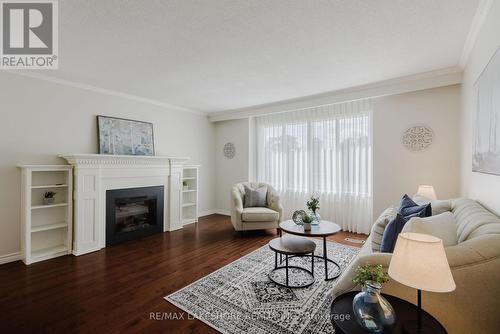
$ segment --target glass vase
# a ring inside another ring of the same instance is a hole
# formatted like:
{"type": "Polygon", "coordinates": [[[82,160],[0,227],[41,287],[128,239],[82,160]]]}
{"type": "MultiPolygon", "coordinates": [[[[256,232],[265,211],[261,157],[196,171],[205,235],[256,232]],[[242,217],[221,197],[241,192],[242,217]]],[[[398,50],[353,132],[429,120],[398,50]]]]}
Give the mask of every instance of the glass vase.
{"type": "Polygon", "coordinates": [[[395,323],[395,314],[394,310],[387,300],[380,294],[381,285],[370,281],[367,281],[362,291],[355,296],[353,300],[353,312],[358,323],[367,330],[373,333],[382,333],[384,329],[395,323]]]}
{"type": "Polygon", "coordinates": [[[311,225],[316,225],[320,224],[321,220],[321,217],[318,212],[310,212],[311,215],[313,219],[311,223],[311,225]]]}

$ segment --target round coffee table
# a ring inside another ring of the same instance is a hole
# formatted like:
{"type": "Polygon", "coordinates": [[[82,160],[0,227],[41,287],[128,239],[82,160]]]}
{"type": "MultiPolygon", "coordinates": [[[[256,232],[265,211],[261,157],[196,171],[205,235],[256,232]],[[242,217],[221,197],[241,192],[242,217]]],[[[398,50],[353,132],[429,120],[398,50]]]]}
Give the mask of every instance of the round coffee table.
{"type": "MultiPolygon", "coordinates": [[[[330,314],[331,320],[337,334],[343,333],[350,334],[366,334],[371,333],[358,324],[354,316],[352,303],[354,296],[359,292],[348,292],[335,298],[331,305],[331,312],[330,314]]],[[[396,323],[389,327],[384,329],[383,333],[404,333],[403,326],[408,322],[416,321],[417,317],[417,306],[405,300],[390,295],[382,294],[395,310],[396,318],[396,323]]],[[[447,333],[444,327],[430,314],[422,309],[422,322],[426,329],[425,333],[443,334],[447,333]]]]}
{"type": "Polygon", "coordinates": [[[321,237],[323,240],[323,256],[314,255],[314,257],[323,259],[325,267],[325,281],[333,280],[340,276],[341,272],[340,266],[334,261],[328,258],[327,253],[326,241],[326,237],[337,233],[341,230],[340,226],[334,223],[329,221],[321,220],[321,223],[317,225],[312,225],[310,231],[304,231],[304,226],[295,224],[295,222],[291,220],[287,220],[280,223],[280,237],[283,231],[287,233],[300,236],[311,237],[321,237]],[[334,265],[338,268],[338,272],[335,276],[329,277],[328,274],[328,261],[334,265]]]}

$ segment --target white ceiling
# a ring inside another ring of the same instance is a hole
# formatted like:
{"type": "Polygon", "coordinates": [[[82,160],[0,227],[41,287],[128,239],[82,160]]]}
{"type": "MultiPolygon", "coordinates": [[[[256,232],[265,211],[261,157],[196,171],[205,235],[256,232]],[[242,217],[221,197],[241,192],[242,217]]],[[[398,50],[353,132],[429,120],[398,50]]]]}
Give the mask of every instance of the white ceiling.
{"type": "Polygon", "coordinates": [[[59,71],[43,71],[43,75],[102,88],[203,112],[212,112],[241,108],[311,95],[458,65],[463,47],[479,0],[258,0],[84,0],[59,0],[60,37],[59,71]]]}

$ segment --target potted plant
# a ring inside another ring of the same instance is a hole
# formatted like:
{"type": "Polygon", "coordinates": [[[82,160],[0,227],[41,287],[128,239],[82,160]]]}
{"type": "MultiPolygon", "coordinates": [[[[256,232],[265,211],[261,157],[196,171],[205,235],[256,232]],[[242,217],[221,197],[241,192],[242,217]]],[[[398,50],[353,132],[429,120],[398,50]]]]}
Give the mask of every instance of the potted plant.
{"type": "Polygon", "coordinates": [[[304,227],[304,231],[310,231],[311,229],[311,225],[313,221],[313,216],[309,213],[304,213],[302,217],[303,227],[304,227]]]}
{"type": "Polygon", "coordinates": [[[54,203],[55,199],[56,192],[50,191],[48,191],[44,193],[43,202],[44,205],[49,205],[54,203]]]}
{"type": "Polygon", "coordinates": [[[188,182],[187,181],[183,181],[183,190],[189,190],[188,182]]]}
{"type": "Polygon", "coordinates": [[[356,270],[356,276],[352,279],[353,283],[360,285],[363,290],[355,296],[353,300],[353,310],[356,320],[361,326],[374,333],[380,333],[388,326],[392,325],[395,321],[395,314],[394,310],[387,300],[379,293],[383,284],[389,280],[388,274],[383,269],[382,265],[368,265],[358,266],[356,270]]]}
{"type": "Polygon", "coordinates": [[[312,224],[319,224],[321,219],[320,215],[317,211],[320,209],[319,196],[310,196],[312,197],[308,200],[306,204],[308,209],[311,213],[313,219],[312,224]]]}
{"type": "Polygon", "coordinates": [[[356,276],[352,279],[353,283],[359,285],[363,288],[365,287],[367,282],[377,283],[381,285],[387,282],[389,278],[388,274],[384,271],[382,265],[378,264],[379,265],[368,265],[358,266],[356,270],[356,276]]]}

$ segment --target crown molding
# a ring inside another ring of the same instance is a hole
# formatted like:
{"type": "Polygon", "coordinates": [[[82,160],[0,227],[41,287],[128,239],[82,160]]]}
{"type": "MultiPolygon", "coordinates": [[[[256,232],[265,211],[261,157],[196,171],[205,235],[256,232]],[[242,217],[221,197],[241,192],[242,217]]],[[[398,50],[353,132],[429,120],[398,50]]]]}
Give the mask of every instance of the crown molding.
{"type": "Polygon", "coordinates": [[[453,67],[392,79],[355,87],[294,99],[268,104],[254,106],[252,107],[209,113],[208,117],[210,121],[214,122],[245,118],[255,116],[301,109],[311,107],[357,100],[361,99],[392,95],[463,83],[462,82],[463,70],[458,67],[453,67]]]}
{"type": "Polygon", "coordinates": [[[467,36],[464,45],[459,63],[460,68],[464,68],[465,67],[471,52],[476,42],[478,36],[481,29],[492,6],[493,0],[481,0],[476,11],[474,16],[467,36]]]}
{"type": "Polygon", "coordinates": [[[214,122],[248,117],[279,112],[295,110],[309,107],[351,101],[359,99],[391,95],[462,83],[462,68],[453,67],[383,81],[335,91],[272,103],[224,111],[209,113],[185,108],[169,104],[163,102],[113,90],[106,89],[82,83],[51,77],[40,73],[5,71],[8,73],[50,82],[62,85],[133,100],[157,106],[171,110],[186,112],[202,116],[207,116],[210,121],[214,122]]]}
{"type": "Polygon", "coordinates": [[[74,81],[56,78],[49,76],[49,75],[31,72],[11,71],[4,71],[8,73],[45,81],[65,86],[82,89],[98,93],[132,100],[136,101],[161,107],[166,109],[191,113],[196,115],[207,116],[206,112],[190,109],[170,104],[157,100],[146,98],[139,96],[114,90],[99,87],[74,81]]]}

